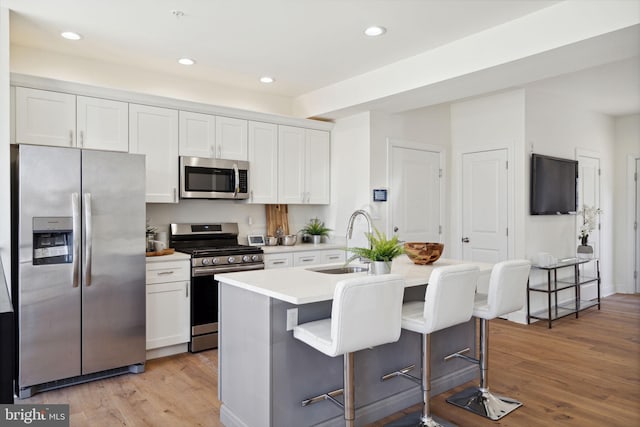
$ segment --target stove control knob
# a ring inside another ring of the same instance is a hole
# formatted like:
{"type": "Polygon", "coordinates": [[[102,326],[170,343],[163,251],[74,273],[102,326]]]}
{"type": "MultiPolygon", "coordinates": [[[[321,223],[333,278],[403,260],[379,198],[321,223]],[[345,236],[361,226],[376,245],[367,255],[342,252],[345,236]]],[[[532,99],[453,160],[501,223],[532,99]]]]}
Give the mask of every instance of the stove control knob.
{"type": "Polygon", "coordinates": [[[212,258],[211,261],[212,264],[214,265],[219,263],[219,259],[217,258],[212,258]]]}
{"type": "Polygon", "coordinates": [[[210,264],[210,260],[205,258],[204,257],[201,261],[202,265],[204,265],[205,266],[210,264]]]}
{"type": "Polygon", "coordinates": [[[235,263],[236,260],[235,257],[231,256],[229,257],[228,258],[228,263],[231,264],[235,263]]]}
{"type": "Polygon", "coordinates": [[[260,261],[260,256],[258,255],[253,255],[251,258],[251,259],[253,262],[260,261]]]}
{"type": "Polygon", "coordinates": [[[251,257],[247,255],[246,255],[242,257],[242,261],[245,262],[249,262],[251,261],[251,257]]]}

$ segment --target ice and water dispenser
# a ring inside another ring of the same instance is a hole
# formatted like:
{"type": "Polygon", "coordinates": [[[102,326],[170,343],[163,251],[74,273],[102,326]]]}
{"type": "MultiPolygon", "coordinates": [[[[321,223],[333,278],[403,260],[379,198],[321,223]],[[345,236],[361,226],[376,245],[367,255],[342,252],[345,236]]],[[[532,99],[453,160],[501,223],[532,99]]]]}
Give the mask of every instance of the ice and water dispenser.
{"type": "Polygon", "coordinates": [[[72,221],[72,217],[33,217],[33,264],[38,265],[53,264],[72,263],[73,259],[73,252],[72,248],[73,242],[72,221]]]}

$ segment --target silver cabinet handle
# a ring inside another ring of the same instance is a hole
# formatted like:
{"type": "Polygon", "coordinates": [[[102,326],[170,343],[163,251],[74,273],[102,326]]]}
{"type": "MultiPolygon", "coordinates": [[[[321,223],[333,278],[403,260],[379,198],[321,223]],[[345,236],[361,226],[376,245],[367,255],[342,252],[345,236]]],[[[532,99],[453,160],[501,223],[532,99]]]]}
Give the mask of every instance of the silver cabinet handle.
{"type": "Polygon", "coordinates": [[[174,202],[178,202],[177,195],[177,189],[175,186],[173,189],[173,200],[174,202]]]}
{"type": "Polygon", "coordinates": [[[254,193],[252,189],[250,192],[250,199],[252,203],[254,200],[254,193]]]}
{"type": "Polygon", "coordinates": [[[314,261],[314,258],[312,257],[309,257],[305,258],[300,258],[300,261],[303,262],[310,262],[314,261]]]}
{"type": "Polygon", "coordinates": [[[91,285],[92,271],[92,218],[91,193],[84,193],[85,231],[85,264],[84,268],[85,282],[85,286],[89,287],[91,285]]]}
{"type": "Polygon", "coordinates": [[[217,148],[217,157],[220,158],[222,157],[221,152],[221,145],[218,145],[217,148]]]}
{"type": "Polygon", "coordinates": [[[80,247],[81,231],[80,218],[79,193],[72,193],[72,238],[73,242],[72,281],[72,287],[79,287],[80,271],[79,267],[80,259],[80,247]]]}
{"type": "Polygon", "coordinates": [[[161,275],[169,275],[174,274],[174,271],[161,271],[163,272],[159,272],[156,274],[161,275]]]}
{"type": "Polygon", "coordinates": [[[69,133],[70,142],[70,146],[73,147],[74,143],[73,130],[70,130],[69,133]]]}
{"type": "Polygon", "coordinates": [[[84,132],[82,131],[80,131],[80,147],[84,147],[84,132]]]}
{"type": "Polygon", "coordinates": [[[334,255],[332,256],[328,256],[328,259],[331,260],[335,260],[340,259],[340,256],[338,255],[334,255]]]}
{"type": "Polygon", "coordinates": [[[277,265],[285,264],[287,262],[283,261],[273,261],[272,264],[277,265]]]}
{"type": "Polygon", "coordinates": [[[189,282],[185,282],[185,297],[188,298],[189,296],[189,282]]]}
{"type": "Polygon", "coordinates": [[[215,148],[212,144],[210,147],[210,153],[211,157],[216,157],[215,150],[215,148]]]}

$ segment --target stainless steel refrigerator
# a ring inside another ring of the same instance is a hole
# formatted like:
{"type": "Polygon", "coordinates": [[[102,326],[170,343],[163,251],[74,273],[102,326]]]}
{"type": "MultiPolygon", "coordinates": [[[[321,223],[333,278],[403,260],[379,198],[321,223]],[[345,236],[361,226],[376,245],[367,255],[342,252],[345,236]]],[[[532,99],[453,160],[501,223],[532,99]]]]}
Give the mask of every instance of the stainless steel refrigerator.
{"type": "Polygon", "coordinates": [[[17,370],[16,392],[21,399],[43,390],[126,372],[143,372],[145,359],[145,156],[123,153],[13,144],[11,148],[12,164],[12,293],[18,321],[17,370]]]}

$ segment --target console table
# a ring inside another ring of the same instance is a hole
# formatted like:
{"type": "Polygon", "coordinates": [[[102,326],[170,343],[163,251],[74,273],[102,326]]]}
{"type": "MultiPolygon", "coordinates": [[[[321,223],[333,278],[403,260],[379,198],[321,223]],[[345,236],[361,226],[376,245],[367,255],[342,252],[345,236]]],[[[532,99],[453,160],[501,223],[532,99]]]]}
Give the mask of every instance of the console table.
{"type": "Polygon", "coordinates": [[[599,259],[595,258],[586,259],[574,258],[569,258],[561,261],[553,265],[545,266],[533,265],[532,268],[547,271],[547,284],[529,285],[527,295],[527,323],[529,324],[531,319],[546,320],[548,323],[548,329],[552,328],[552,322],[563,317],[573,314],[578,318],[580,311],[596,306],[600,309],[600,282],[599,259]],[[530,300],[531,292],[538,292],[547,294],[547,308],[542,310],[531,313],[530,300]],[[581,287],[584,285],[597,282],[597,298],[592,300],[581,300],[581,287]],[[591,262],[595,263],[595,277],[585,275],[581,277],[580,266],[591,262]],[[558,292],[568,289],[574,289],[574,298],[569,301],[558,303],[558,292]],[[573,280],[558,280],[558,269],[573,268],[573,280]]]}

